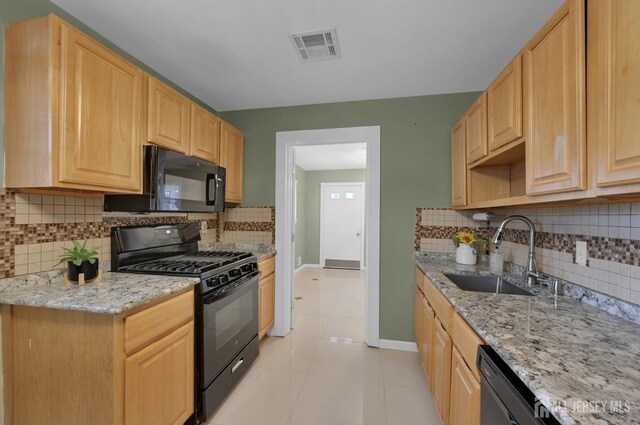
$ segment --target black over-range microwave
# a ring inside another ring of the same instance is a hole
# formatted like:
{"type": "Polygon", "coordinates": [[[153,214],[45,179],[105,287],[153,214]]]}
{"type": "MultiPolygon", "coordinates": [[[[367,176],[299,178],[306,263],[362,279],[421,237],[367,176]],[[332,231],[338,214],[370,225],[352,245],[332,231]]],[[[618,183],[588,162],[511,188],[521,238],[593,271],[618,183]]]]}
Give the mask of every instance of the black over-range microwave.
{"type": "Polygon", "coordinates": [[[105,211],[114,212],[218,212],[224,211],[225,201],[225,182],[226,172],[225,168],[211,163],[155,146],[145,146],[144,153],[143,194],[111,195],[105,195],[104,207],[105,211]]]}

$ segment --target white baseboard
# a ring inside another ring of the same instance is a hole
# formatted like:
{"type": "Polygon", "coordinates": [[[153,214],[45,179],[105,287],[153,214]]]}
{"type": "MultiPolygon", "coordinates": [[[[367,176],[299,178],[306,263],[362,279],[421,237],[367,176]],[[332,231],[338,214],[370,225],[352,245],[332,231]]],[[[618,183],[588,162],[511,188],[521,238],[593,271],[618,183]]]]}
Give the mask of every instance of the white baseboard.
{"type": "Polygon", "coordinates": [[[414,352],[418,352],[416,342],[380,339],[379,344],[380,348],[401,351],[414,352]]]}
{"type": "Polygon", "coordinates": [[[295,269],[295,273],[297,274],[298,273],[305,269],[310,268],[322,268],[320,264],[304,264],[295,269]]]}

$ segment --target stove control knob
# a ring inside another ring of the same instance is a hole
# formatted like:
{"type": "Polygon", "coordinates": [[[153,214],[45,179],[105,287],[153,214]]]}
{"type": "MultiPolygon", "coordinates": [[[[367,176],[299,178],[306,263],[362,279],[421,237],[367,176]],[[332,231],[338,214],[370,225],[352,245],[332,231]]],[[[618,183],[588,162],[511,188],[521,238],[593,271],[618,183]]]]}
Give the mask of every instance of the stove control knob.
{"type": "Polygon", "coordinates": [[[238,269],[234,269],[229,271],[229,276],[233,277],[237,277],[241,275],[241,271],[238,269]]]}

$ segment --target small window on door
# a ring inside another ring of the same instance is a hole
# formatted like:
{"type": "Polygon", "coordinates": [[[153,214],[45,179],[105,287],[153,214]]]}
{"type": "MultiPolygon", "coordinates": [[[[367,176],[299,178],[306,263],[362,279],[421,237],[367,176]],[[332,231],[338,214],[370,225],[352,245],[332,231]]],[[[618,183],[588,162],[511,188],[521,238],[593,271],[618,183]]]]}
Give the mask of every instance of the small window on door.
{"type": "Polygon", "coordinates": [[[346,192],[345,197],[345,199],[350,200],[354,200],[355,198],[355,193],[351,192],[346,192]]]}
{"type": "Polygon", "coordinates": [[[330,196],[332,200],[339,200],[340,198],[340,193],[338,192],[332,192],[330,196]]]}

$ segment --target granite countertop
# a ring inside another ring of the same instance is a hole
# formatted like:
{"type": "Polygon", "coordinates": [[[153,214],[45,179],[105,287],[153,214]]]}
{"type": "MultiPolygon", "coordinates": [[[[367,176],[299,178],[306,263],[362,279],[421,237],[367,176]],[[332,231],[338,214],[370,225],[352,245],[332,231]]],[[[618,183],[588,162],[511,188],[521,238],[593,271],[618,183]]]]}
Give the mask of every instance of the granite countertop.
{"type": "Polygon", "coordinates": [[[224,242],[217,242],[215,243],[211,243],[205,246],[206,250],[228,251],[247,252],[254,254],[257,258],[259,260],[272,256],[276,254],[276,250],[274,244],[250,243],[224,242]]]}
{"type": "MultiPolygon", "coordinates": [[[[460,266],[449,255],[416,255],[415,263],[436,286],[483,339],[494,349],[536,396],[562,424],[598,425],[611,424],[640,424],[640,326],[568,296],[553,296],[547,287],[536,286],[533,290],[537,296],[501,295],[463,291],[446,278],[443,273],[490,275],[488,265],[460,266]],[[620,409],[610,408],[620,401],[620,409]],[[601,406],[598,402],[608,403],[601,406]]],[[[513,283],[528,289],[522,276],[505,273],[505,277],[513,283]]]]}
{"type": "Polygon", "coordinates": [[[7,304],[106,314],[118,314],[153,301],[194,286],[200,282],[199,278],[104,272],[102,283],[89,283],[83,286],[75,284],[64,285],[62,269],[48,272],[19,276],[12,278],[0,279],[0,304],[7,304]]]}

